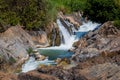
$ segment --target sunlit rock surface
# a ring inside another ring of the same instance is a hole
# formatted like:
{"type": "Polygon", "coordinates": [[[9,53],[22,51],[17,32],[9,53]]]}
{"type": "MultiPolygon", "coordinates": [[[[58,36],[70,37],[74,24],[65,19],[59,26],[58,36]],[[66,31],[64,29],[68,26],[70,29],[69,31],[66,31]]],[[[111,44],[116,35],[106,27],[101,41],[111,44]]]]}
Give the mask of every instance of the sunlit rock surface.
{"type": "Polygon", "coordinates": [[[120,40],[119,42],[120,38],[120,30],[119,30],[115,27],[113,26],[112,22],[107,22],[105,23],[98,29],[94,31],[90,31],[87,35],[74,44],[74,46],[76,47],[75,51],[74,49],[75,55],[73,55],[73,60],[78,61],[78,62],[83,60],[87,60],[85,59],[100,55],[102,53],[106,54],[105,53],[120,51],[120,40]]]}
{"type": "Polygon", "coordinates": [[[9,29],[2,33],[0,33],[0,55],[3,56],[6,60],[10,60],[8,59],[11,58],[11,57],[16,60],[20,60],[19,59],[27,57],[28,53],[27,55],[27,49],[34,47],[34,44],[30,35],[26,32],[19,26],[15,26],[10,28],[9,29]]]}

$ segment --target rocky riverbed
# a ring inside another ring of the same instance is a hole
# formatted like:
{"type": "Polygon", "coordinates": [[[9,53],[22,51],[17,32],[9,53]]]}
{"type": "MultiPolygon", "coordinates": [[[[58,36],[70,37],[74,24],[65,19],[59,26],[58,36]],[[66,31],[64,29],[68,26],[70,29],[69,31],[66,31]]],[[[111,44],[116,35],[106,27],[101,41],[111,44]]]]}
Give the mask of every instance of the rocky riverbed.
{"type": "MultiPolygon", "coordinates": [[[[0,71],[0,80],[120,80],[120,34],[120,30],[115,27],[114,28],[113,22],[109,21],[102,25],[97,29],[93,31],[89,31],[85,36],[78,41],[74,43],[74,49],[71,50],[75,53],[73,55],[70,59],[57,59],[56,62],[59,63],[55,66],[49,65],[48,66],[42,65],[37,68],[37,69],[30,71],[26,73],[20,73],[16,75],[17,74],[9,73],[7,71],[7,73],[0,71]]],[[[26,48],[27,49],[30,47],[36,47],[35,44],[48,45],[49,41],[47,39],[47,35],[43,32],[30,32],[26,33],[21,27],[12,27],[5,32],[0,34],[0,46],[0,53],[4,53],[5,54],[1,56],[3,56],[7,59],[11,59],[11,57],[16,60],[20,60],[22,58],[27,56],[26,48]],[[13,51],[15,50],[17,53],[17,54],[13,51]],[[14,52],[9,52],[12,51],[14,52]],[[21,51],[22,49],[22,53],[21,51]]],[[[62,17],[63,20],[67,18],[68,20],[69,21],[75,25],[80,25],[79,21],[73,20],[76,19],[73,15],[70,19],[69,15],[67,16],[63,16],[63,14],[58,15],[60,16],[62,15],[63,19],[62,17]]],[[[2,63],[4,58],[3,57],[1,58],[0,56],[0,63],[2,63]]],[[[42,47],[44,46],[40,46],[38,47],[42,47]]],[[[49,32],[50,31],[46,32],[49,33],[49,32]]]]}
{"type": "Polygon", "coordinates": [[[62,61],[59,63],[58,66],[44,66],[32,71],[25,73],[23,73],[19,74],[19,78],[22,80],[26,80],[28,79],[32,80],[34,79],[38,80],[41,79],[48,80],[48,76],[49,78],[49,80],[86,80],[119,80],[120,78],[120,41],[119,43],[120,37],[120,31],[116,28],[113,26],[112,22],[105,22],[98,30],[92,31],[91,31],[76,43],[74,44],[75,48],[73,51],[75,52],[75,53],[72,58],[71,57],[70,63],[66,62],[67,61],[62,61]],[[73,63],[77,65],[75,66],[70,67],[73,63]],[[45,76],[43,77],[39,77],[42,76],[44,74],[45,76]],[[33,74],[38,74],[38,76],[37,76],[33,74]],[[59,65],[59,64],[63,64],[61,65],[59,65]]]}

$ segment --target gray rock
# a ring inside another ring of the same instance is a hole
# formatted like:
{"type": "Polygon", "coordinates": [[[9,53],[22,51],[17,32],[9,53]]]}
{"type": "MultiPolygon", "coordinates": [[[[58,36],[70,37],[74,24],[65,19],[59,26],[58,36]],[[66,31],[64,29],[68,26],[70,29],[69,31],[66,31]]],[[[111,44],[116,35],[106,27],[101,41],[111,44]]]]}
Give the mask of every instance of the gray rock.
{"type": "Polygon", "coordinates": [[[16,27],[12,27],[10,28],[6,31],[2,33],[0,33],[0,54],[7,60],[9,60],[10,57],[14,58],[15,60],[19,60],[23,58],[27,57],[27,55],[28,55],[26,50],[30,48],[30,47],[33,48],[35,46],[30,35],[21,28],[22,27],[14,26],[16,27]]]}
{"type": "Polygon", "coordinates": [[[75,50],[73,50],[75,53],[73,58],[75,59],[73,60],[81,61],[82,56],[84,58],[83,60],[85,59],[94,57],[93,55],[96,55],[94,54],[98,55],[105,51],[110,52],[115,52],[120,50],[120,40],[119,42],[120,38],[120,30],[119,30],[115,27],[113,26],[112,22],[109,21],[105,23],[97,30],[92,32],[91,31],[76,43],[78,44],[74,46],[76,47],[75,50]],[[84,39],[84,43],[83,41],[84,39]],[[78,57],[79,55],[79,59],[78,57]],[[76,56],[76,60],[75,58],[76,56]],[[84,45],[86,46],[83,46],[84,45]],[[95,51],[96,50],[98,51],[95,51]],[[92,54],[92,57],[91,56],[92,54]]]}
{"type": "Polygon", "coordinates": [[[120,66],[118,66],[115,64],[107,63],[103,63],[105,64],[101,64],[93,66],[92,67],[81,70],[79,73],[86,78],[88,79],[86,80],[120,80],[120,66]]]}

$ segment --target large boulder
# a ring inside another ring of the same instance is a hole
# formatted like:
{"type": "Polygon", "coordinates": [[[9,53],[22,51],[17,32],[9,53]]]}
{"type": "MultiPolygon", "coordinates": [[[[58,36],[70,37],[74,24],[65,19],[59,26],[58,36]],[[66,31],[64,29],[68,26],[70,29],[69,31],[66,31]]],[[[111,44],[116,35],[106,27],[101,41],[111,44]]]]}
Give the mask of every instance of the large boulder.
{"type": "Polygon", "coordinates": [[[36,46],[37,47],[45,47],[49,45],[47,37],[47,34],[43,31],[28,31],[28,32],[32,38],[32,40],[36,46]]]}
{"type": "Polygon", "coordinates": [[[28,57],[27,49],[32,48],[35,46],[30,35],[21,28],[23,27],[17,26],[13,27],[10,27],[9,29],[2,33],[0,33],[0,56],[2,56],[6,61],[13,60],[17,61],[20,60],[24,60],[22,59],[28,57]]]}

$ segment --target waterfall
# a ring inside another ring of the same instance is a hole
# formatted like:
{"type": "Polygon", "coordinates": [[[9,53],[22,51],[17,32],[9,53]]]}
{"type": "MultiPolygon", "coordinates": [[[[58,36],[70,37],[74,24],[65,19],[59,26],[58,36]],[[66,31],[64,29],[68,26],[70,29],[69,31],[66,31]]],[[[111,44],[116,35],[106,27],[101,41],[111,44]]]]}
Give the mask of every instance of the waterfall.
{"type": "Polygon", "coordinates": [[[62,34],[60,35],[63,36],[64,43],[63,43],[59,46],[65,48],[63,49],[68,49],[72,47],[72,44],[75,38],[75,36],[74,35],[70,35],[69,31],[63,26],[59,19],[58,18],[57,23],[62,34]]]}
{"type": "Polygon", "coordinates": [[[59,46],[55,46],[44,48],[38,48],[41,49],[56,49],[60,50],[58,49],[63,50],[61,49],[66,50],[67,50],[71,48],[72,48],[73,43],[75,42],[85,35],[87,32],[92,31],[99,27],[100,24],[90,21],[86,22],[88,23],[84,22],[83,23],[79,28],[78,30],[75,29],[73,25],[73,24],[70,23],[66,21],[64,21],[65,25],[67,25],[68,28],[71,28],[72,32],[71,34],[68,29],[64,26],[63,25],[61,21],[59,20],[61,19],[57,19],[57,23],[60,31],[59,30],[61,39],[61,45],[59,46]],[[73,33],[75,34],[72,34],[73,33]]]}
{"type": "Polygon", "coordinates": [[[93,21],[88,21],[87,23],[83,22],[83,25],[80,26],[77,32],[85,32],[92,31],[97,28],[98,28],[100,24],[96,23],[91,22],[93,21]]]}
{"type": "Polygon", "coordinates": [[[63,22],[67,25],[68,28],[72,28],[69,30],[73,30],[69,32],[68,29],[65,28],[65,26],[63,26],[62,22],[58,19],[57,18],[57,23],[61,33],[61,36],[63,36],[61,40],[65,40],[61,42],[65,42],[64,43],[60,43],[62,44],[58,47],[55,48],[63,49],[67,49],[67,50],[71,48],[72,48],[73,43],[76,41],[89,31],[91,31],[97,28],[97,26],[98,28],[100,24],[96,23],[91,22],[93,21],[88,21],[87,23],[83,22],[83,25],[80,26],[78,30],[76,30],[74,26],[72,26],[74,25],[66,21],[63,22]],[[75,33],[77,34],[72,34],[75,33]]]}
{"type": "MultiPolygon", "coordinates": [[[[38,51],[41,50],[43,50],[39,52],[42,54],[42,52],[44,56],[46,53],[46,56],[53,56],[58,58],[58,57],[62,58],[60,57],[70,57],[68,56],[72,55],[69,51],[68,53],[68,49],[72,48],[73,43],[83,36],[84,35],[89,31],[92,30],[90,31],[94,30],[99,27],[100,24],[91,22],[91,21],[86,22],[88,23],[83,22],[83,25],[80,26],[78,30],[75,29],[73,25],[65,21],[66,25],[68,25],[69,29],[70,27],[72,31],[69,32],[69,30],[65,28],[60,20],[61,19],[57,19],[57,23],[59,27],[61,40],[61,45],[59,46],[55,46],[44,48],[39,48],[38,51]],[[71,32],[74,33],[76,34],[71,34],[71,32]]],[[[37,61],[32,57],[27,61],[26,62],[22,67],[22,72],[25,72],[36,69],[40,64],[44,64],[47,65],[51,64],[55,64],[56,63],[52,60],[46,59],[43,61],[37,61]]]]}

